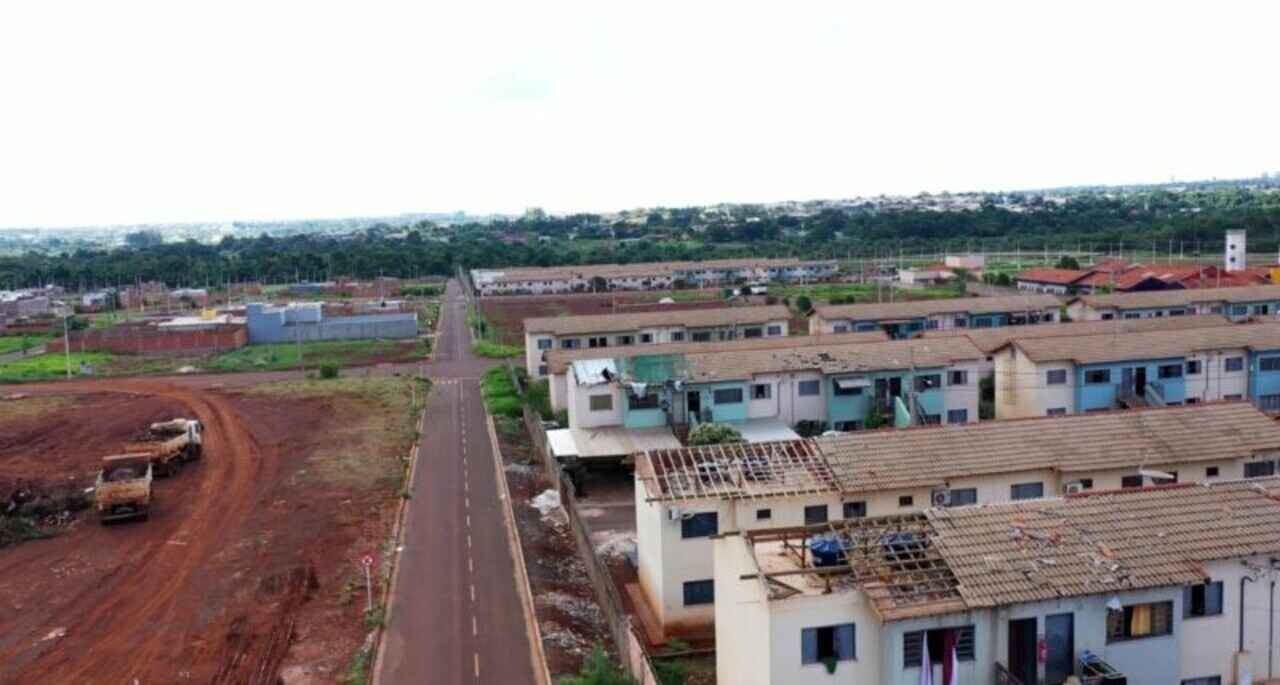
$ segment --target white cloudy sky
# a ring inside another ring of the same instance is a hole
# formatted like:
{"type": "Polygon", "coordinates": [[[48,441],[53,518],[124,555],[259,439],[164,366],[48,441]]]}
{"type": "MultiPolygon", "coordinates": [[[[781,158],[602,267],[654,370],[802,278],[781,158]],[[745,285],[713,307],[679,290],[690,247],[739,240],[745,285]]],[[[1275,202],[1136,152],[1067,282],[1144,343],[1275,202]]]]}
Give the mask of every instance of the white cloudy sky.
{"type": "Polygon", "coordinates": [[[605,210],[641,206],[786,199],[1252,175],[1280,170],[1278,2],[709,2],[361,2],[43,0],[0,3],[0,227],[339,216],[425,211],[605,210]]]}

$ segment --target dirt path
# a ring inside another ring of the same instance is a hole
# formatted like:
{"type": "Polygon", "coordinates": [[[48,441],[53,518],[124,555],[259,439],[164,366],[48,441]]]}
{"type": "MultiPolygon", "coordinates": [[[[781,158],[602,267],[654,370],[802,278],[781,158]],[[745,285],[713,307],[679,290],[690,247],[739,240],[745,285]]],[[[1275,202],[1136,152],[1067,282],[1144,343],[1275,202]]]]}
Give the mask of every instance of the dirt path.
{"type": "MultiPolygon", "coordinates": [[[[120,564],[98,582],[88,585],[31,624],[18,619],[15,625],[0,625],[0,679],[16,682],[69,682],[155,683],[189,679],[174,658],[184,646],[203,641],[194,616],[203,581],[199,571],[234,540],[229,539],[255,509],[256,482],[270,481],[275,462],[254,439],[243,420],[225,398],[170,384],[143,380],[58,384],[59,391],[122,392],[164,397],[184,404],[205,424],[205,454],[196,473],[187,474],[183,487],[169,487],[169,482],[157,484],[158,515],[145,525],[111,527],[111,535],[85,536],[88,543],[119,559],[120,564]],[[30,632],[33,628],[50,625],[65,627],[64,636],[51,638],[30,632]]],[[[56,551],[44,545],[27,545],[0,556],[0,577],[34,577],[57,570],[42,567],[56,551]]],[[[249,657],[233,667],[228,682],[258,682],[252,675],[260,667],[249,657]]],[[[269,682],[274,682],[274,668],[268,668],[269,682]]]]}

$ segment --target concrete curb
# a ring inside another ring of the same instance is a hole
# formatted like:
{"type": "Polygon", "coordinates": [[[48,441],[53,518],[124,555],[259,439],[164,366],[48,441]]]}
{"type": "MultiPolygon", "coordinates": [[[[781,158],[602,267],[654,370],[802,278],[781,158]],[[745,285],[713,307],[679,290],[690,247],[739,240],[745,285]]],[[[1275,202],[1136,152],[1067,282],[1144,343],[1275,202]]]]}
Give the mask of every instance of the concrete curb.
{"type": "MultiPolygon", "coordinates": [[[[381,638],[392,618],[395,604],[395,591],[398,585],[400,566],[399,561],[408,510],[411,504],[411,499],[402,496],[398,507],[391,537],[393,545],[390,557],[390,582],[385,584],[382,595],[382,604],[384,608],[383,623],[374,632],[374,657],[371,666],[371,684],[378,685],[381,681],[381,667],[384,657],[386,642],[381,638]]],[[[405,481],[406,491],[412,493],[420,451],[420,442],[415,442],[410,451],[410,460],[405,481]]],[[[419,417],[417,428],[420,435],[424,425],[430,394],[423,398],[423,410],[419,417]]]]}
{"type": "Polygon", "coordinates": [[[535,677],[539,685],[551,685],[551,679],[541,634],[536,618],[536,611],[533,603],[531,585],[528,577],[521,543],[512,508],[513,505],[505,476],[505,471],[493,418],[486,410],[487,426],[491,442],[504,517],[506,521],[507,536],[515,564],[516,585],[524,607],[526,629],[531,641],[531,655],[535,677]]]}

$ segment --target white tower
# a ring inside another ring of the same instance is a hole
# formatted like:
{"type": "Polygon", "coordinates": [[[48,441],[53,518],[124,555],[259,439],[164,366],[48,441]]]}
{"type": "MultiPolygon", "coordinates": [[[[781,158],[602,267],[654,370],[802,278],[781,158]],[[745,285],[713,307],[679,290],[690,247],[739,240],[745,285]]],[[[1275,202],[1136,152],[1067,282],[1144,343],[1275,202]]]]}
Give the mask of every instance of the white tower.
{"type": "Polygon", "coordinates": [[[1224,268],[1226,272],[1234,272],[1243,270],[1247,267],[1246,230],[1228,230],[1226,234],[1225,261],[1224,268]]]}

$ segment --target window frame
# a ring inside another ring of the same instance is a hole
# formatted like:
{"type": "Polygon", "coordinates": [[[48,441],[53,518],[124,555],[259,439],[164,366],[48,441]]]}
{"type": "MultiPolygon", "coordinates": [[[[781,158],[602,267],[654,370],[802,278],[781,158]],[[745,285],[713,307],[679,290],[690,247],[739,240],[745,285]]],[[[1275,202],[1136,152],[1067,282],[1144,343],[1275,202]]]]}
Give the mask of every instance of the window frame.
{"type": "Polygon", "coordinates": [[[661,409],[661,398],[658,393],[648,392],[642,397],[638,397],[628,391],[627,396],[628,406],[628,411],[640,411],[661,409]]]}
{"type": "Polygon", "coordinates": [[[1223,616],[1225,612],[1225,589],[1223,581],[1215,581],[1211,579],[1208,582],[1196,585],[1184,586],[1183,591],[1183,620],[1223,616]],[[1199,611],[1195,611],[1196,599],[1197,594],[1201,595],[1198,601],[1200,605],[1199,611]]]}
{"type": "Polygon", "coordinates": [[[697,512],[681,517],[681,539],[693,539],[710,537],[718,534],[718,512],[697,512]],[[704,530],[711,530],[705,533],[704,530]]]}
{"type": "Polygon", "coordinates": [[[602,394],[596,394],[588,395],[588,410],[592,412],[614,411],[613,395],[610,393],[604,393],[602,394]],[[607,406],[598,406],[598,400],[607,400],[607,406]]]}
{"type": "Polygon", "coordinates": [[[867,515],[867,503],[864,501],[848,501],[842,503],[842,515],[845,520],[860,518],[865,518],[867,515]]]}
{"type": "Polygon", "coordinates": [[[1102,369],[1087,369],[1084,373],[1084,381],[1086,385],[1102,385],[1111,383],[1111,368],[1104,368],[1102,369]]]}
{"type": "Polygon", "coordinates": [[[1223,359],[1223,373],[1235,373],[1244,371],[1245,365],[1244,357],[1240,356],[1236,356],[1232,357],[1227,357],[1223,359]]]}
{"type": "Polygon", "coordinates": [[[688,607],[693,606],[702,606],[714,604],[715,596],[714,579],[698,579],[700,580],[686,581],[682,582],[682,606],[688,607]],[[689,601],[692,593],[694,596],[694,601],[689,601]]]}
{"type": "Polygon", "coordinates": [[[938,373],[933,373],[929,374],[921,374],[913,376],[912,382],[912,386],[917,393],[922,393],[930,390],[941,389],[942,385],[942,374],[938,373]]]}
{"type": "Polygon", "coordinates": [[[949,491],[950,507],[976,505],[978,501],[977,487],[971,488],[954,488],[949,491]]]}
{"type": "Polygon", "coordinates": [[[948,385],[955,386],[967,386],[969,374],[968,370],[962,369],[953,369],[948,372],[948,385]]]}
{"type": "Polygon", "coordinates": [[[801,380],[797,382],[797,396],[802,397],[821,396],[821,380],[813,379],[801,380]],[[811,388],[811,393],[805,390],[811,388]]]}
{"type": "Polygon", "coordinates": [[[951,409],[947,410],[947,424],[968,423],[968,412],[967,408],[961,408],[957,409],[951,409]],[[954,420],[956,415],[961,416],[960,420],[954,420]]]}
{"type": "Polygon", "coordinates": [[[814,505],[805,505],[803,511],[805,526],[813,525],[817,525],[829,522],[830,513],[828,504],[818,504],[814,505]]]}
{"type": "Polygon", "coordinates": [[[1167,379],[1171,379],[1182,378],[1184,373],[1185,368],[1183,363],[1165,364],[1157,366],[1157,378],[1162,380],[1167,379]]]}
{"type": "Polygon", "coordinates": [[[751,386],[751,398],[753,401],[772,400],[772,391],[773,385],[770,383],[753,383],[751,386]],[[763,394],[760,393],[760,389],[763,389],[763,394]]]}
{"type": "Polygon", "coordinates": [[[1107,610],[1105,630],[1105,644],[1111,644],[1171,636],[1174,632],[1173,601],[1169,600],[1151,602],[1142,602],[1126,605],[1119,611],[1107,610]],[[1139,635],[1127,634],[1131,629],[1133,609],[1144,606],[1151,607],[1151,632],[1139,635]],[[1116,624],[1120,629],[1118,633],[1115,629],[1116,624]],[[1155,632],[1162,627],[1164,632],[1155,632]],[[1161,618],[1164,626],[1160,626],[1161,622],[1161,618]]]}
{"type": "Polygon", "coordinates": [[[855,622],[848,623],[801,628],[801,665],[805,666],[825,663],[829,660],[842,661],[857,661],[857,631],[855,622]],[[851,654],[842,654],[841,643],[846,643],[851,654]],[[810,643],[814,644],[812,650],[805,648],[810,643]]]}
{"type": "Polygon", "coordinates": [[[742,387],[735,387],[731,388],[719,388],[712,391],[712,404],[717,406],[724,405],[731,405],[742,404],[745,400],[745,394],[742,387]],[[732,396],[728,394],[736,393],[737,400],[721,400],[722,393],[726,393],[725,397],[732,396]]]}
{"type": "Polygon", "coordinates": [[[1043,480],[1042,481],[1028,482],[1011,484],[1010,489],[1010,501],[1018,501],[1044,498],[1045,489],[1043,480]],[[1027,493],[1024,491],[1032,491],[1038,493],[1033,495],[1027,493]]]}
{"type": "Polygon", "coordinates": [[[1046,371],[1046,385],[1067,385],[1068,375],[1067,369],[1050,369],[1046,371]]]}

